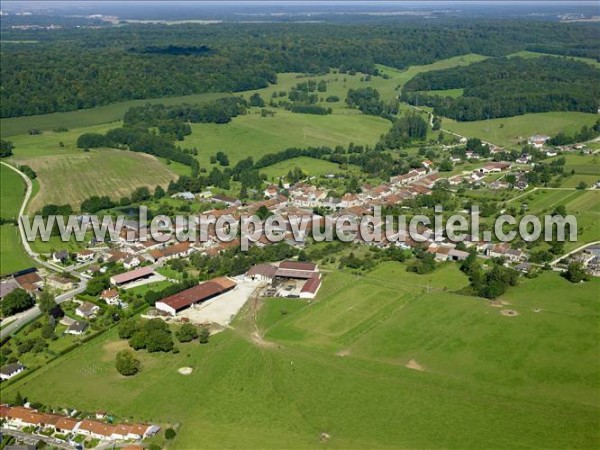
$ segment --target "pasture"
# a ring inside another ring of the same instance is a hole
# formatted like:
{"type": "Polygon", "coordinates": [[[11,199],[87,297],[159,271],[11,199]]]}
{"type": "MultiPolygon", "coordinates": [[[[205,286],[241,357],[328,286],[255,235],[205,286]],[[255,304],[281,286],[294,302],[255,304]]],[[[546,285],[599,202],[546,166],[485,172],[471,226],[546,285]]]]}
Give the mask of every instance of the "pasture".
{"type": "Polygon", "coordinates": [[[3,219],[17,219],[18,214],[25,195],[25,183],[20,175],[10,168],[2,164],[0,167],[0,217],[3,219]]]}
{"type": "Polygon", "coordinates": [[[0,225],[0,276],[6,275],[14,272],[20,270],[34,266],[35,264],[28,256],[21,245],[20,238],[17,226],[10,224],[0,225]]]}
{"type": "Polygon", "coordinates": [[[139,354],[143,371],[132,379],[119,376],[114,367],[115,353],[127,345],[118,339],[115,330],[53,362],[24,379],[3,387],[3,396],[10,399],[19,391],[31,400],[50,405],[73,406],[83,410],[107,409],[117,417],[182,425],[170,448],[225,447],[313,448],[320,445],[335,448],[415,448],[434,447],[479,448],[550,447],[589,448],[597,444],[600,435],[596,426],[600,405],[596,396],[600,375],[596,361],[599,340],[597,295],[599,280],[575,286],[550,271],[533,280],[523,280],[503,298],[520,315],[507,318],[484,300],[452,293],[469,282],[452,263],[424,277],[406,272],[403,263],[385,263],[360,278],[346,271],[327,273],[317,301],[267,299],[256,319],[252,308],[247,307],[233,324],[233,328],[212,337],[209,345],[179,344],[180,354],[139,354]],[[250,332],[258,324],[265,340],[252,340],[250,332]],[[190,376],[181,376],[176,369],[187,365],[196,369],[190,376]]]}
{"type": "Polygon", "coordinates": [[[512,117],[466,122],[459,122],[446,118],[442,119],[442,128],[458,134],[470,137],[478,137],[484,140],[500,146],[511,147],[519,147],[519,143],[526,140],[531,136],[537,134],[555,135],[561,132],[571,135],[579,131],[583,125],[593,126],[597,119],[597,115],[593,114],[577,112],[547,112],[545,113],[535,113],[512,117]]]}
{"type": "Polygon", "coordinates": [[[319,177],[328,174],[351,173],[355,173],[360,174],[360,169],[356,166],[351,166],[347,169],[341,170],[339,165],[328,161],[306,157],[299,157],[277,163],[260,170],[260,172],[266,174],[269,180],[275,180],[280,177],[284,176],[291,170],[298,168],[302,170],[311,177],[319,177]]]}
{"type": "Polygon", "coordinates": [[[178,176],[165,165],[152,156],[140,153],[108,149],[96,149],[89,152],[81,152],[62,155],[38,156],[29,158],[18,156],[17,162],[31,166],[36,172],[40,186],[39,193],[32,199],[28,207],[28,211],[36,211],[46,204],[71,204],[76,211],[83,200],[95,195],[109,195],[114,201],[129,194],[138,187],[147,186],[152,190],[157,185],[165,186],[178,176]]]}
{"type": "Polygon", "coordinates": [[[235,118],[228,124],[192,124],[192,134],[184,139],[183,146],[198,148],[198,158],[201,166],[210,166],[210,156],[221,150],[228,155],[231,164],[249,156],[253,157],[255,161],[265,154],[278,152],[290,147],[326,146],[347,145],[351,143],[373,146],[388,129],[391,123],[382,118],[357,114],[344,115],[334,114],[325,116],[293,113],[278,109],[274,117],[263,117],[256,111],[235,118]]]}

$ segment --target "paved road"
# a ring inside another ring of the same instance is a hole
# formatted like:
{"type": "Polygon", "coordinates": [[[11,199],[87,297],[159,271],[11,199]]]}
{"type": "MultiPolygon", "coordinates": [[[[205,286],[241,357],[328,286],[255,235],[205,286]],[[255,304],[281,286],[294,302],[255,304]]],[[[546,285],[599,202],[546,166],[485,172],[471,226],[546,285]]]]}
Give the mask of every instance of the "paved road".
{"type": "MultiPolygon", "coordinates": [[[[42,260],[39,254],[33,251],[27,239],[23,225],[19,219],[19,229],[21,237],[21,242],[27,254],[39,265],[57,273],[68,272],[80,279],[78,287],[68,292],[62,294],[56,297],[56,302],[61,303],[68,300],[86,290],[88,279],[74,270],[86,264],[77,265],[67,268],[61,268],[42,260]]],[[[3,338],[30,321],[38,317],[41,313],[37,305],[36,306],[18,315],[18,317],[8,325],[0,330],[0,337],[3,338]]],[[[13,166],[4,162],[0,162],[2,164],[17,172],[24,180],[27,188],[25,196],[19,212],[19,217],[24,215],[26,207],[32,193],[32,182],[25,174],[13,166]]],[[[5,321],[14,320],[11,318],[6,318],[5,321]]]]}
{"type": "Polygon", "coordinates": [[[596,245],[600,244],[600,241],[594,241],[596,242],[587,243],[578,247],[575,249],[569,252],[550,262],[550,265],[553,266],[555,265],[563,259],[584,249],[590,246],[596,245]]]}
{"type": "Polygon", "coordinates": [[[33,445],[37,444],[41,440],[47,444],[54,448],[58,448],[70,450],[73,450],[74,447],[64,442],[54,438],[38,434],[34,435],[16,430],[10,429],[6,427],[2,427],[2,434],[10,435],[28,444],[33,445]]]}

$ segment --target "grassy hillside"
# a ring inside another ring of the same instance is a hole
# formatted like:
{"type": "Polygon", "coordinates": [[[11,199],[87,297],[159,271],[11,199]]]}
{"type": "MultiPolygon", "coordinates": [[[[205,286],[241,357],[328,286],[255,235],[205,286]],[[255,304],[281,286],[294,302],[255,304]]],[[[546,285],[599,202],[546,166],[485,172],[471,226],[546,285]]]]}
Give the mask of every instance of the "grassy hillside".
{"type": "Polygon", "coordinates": [[[584,125],[593,125],[597,119],[597,115],[577,112],[548,112],[546,113],[535,113],[512,117],[468,122],[458,122],[447,118],[443,118],[442,127],[450,131],[469,137],[478,137],[497,145],[510,147],[517,146],[519,141],[526,140],[530,135],[538,134],[555,135],[562,131],[568,134],[574,134],[584,125]]]}
{"type": "Polygon", "coordinates": [[[256,321],[266,334],[264,340],[252,338],[255,309],[248,307],[234,323],[233,329],[212,337],[209,345],[179,344],[180,354],[150,355],[141,352],[142,373],[130,379],[119,376],[114,368],[114,354],[128,344],[117,339],[115,331],[46,366],[25,380],[6,386],[3,397],[10,398],[18,392],[44,404],[73,406],[86,410],[107,409],[118,417],[132,416],[140,420],[182,424],[171,448],[223,447],[308,448],[324,445],[334,448],[485,448],[550,447],[591,448],[600,438],[596,425],[600,406],[596,395],[600,372],[594,361],[599,349],[597,293],[599,280],[575,286],[553,273],[546,273],[510,291],[503,299],[520,315],[509,318],[483,300],[451,293],[469,282],[452,264],[424,277],[406,272],[403,264],[386,263],[360,279],[345,271],[328,273],[317,302],[267,300],[256,321]],[[176,368],[189,365],[196,370],[189,376],[178,375],[176,368]]]}
{"type": "MultiPolygon", "coordinates": [[[[0,276],[8,274],[21,269],[31,267],[33,263],[24,251],[21,245],[17,226],[13,224],[7,223],[0,226],[0,276]]],[[[19,174],[4,165],[0,165],[0,218],[14,220],[17,218],[25,193],[25,184],[19,174]]]]}
{"type": "Polygon", "coordinates": [[[128,195],[137,187],[146,186],[153,189],[158,184],[166,186],[170,180],[177,178],[176,174],[169,170],[166,165],[149,155],[118,150],[104,149],[100,149],[89,152],[82,152],[63,155],[58,155],[31,157],[18,157],[19,163],[26,164],[32,167],[37,173],[40,186],[39,192],[30,203],[28,207],[29,212],[38,210],[47,203],[62,204],[69,203],[77,210],[83,200],[94,195],[107,195],[116,200],[123,196],[128,195]]]}
{"type": "Polygon", "coordinates": [[[22,178],[18,173],[2,164],[0,167],[0,193],[1,197],[0,208],[0,217],[3,219],[16,219],[25,195],[25,184],[22,178]]]}
{"type": "Polygon", "coordinates": [[[183,96],[162,98],[160,99],[134,100],[88,109],[69,112],[12,118],[4,118],[0,120],[2,137],[26,134],[29,130],[34,129],[49,131],[60,127],[73,128],[88,127],[122,120],[126,111],[132,107],[151,103],[176,104],[185,102],[190,103],[200,103],[210,101],[230,94],[224,93],[208,93],[183,96]]]}
{"type": "Polygon", "coordinates": [[[277,110],[275,117],[262,117],[257,112],[234,118],[230,123],[222,125],[214,124],[192,124],[192,134],[184,139],[183,145],[187,147],[198,147],[200,165],[209,166],[209,157],[219,151],[224,151],[229,157],[231,163],[235,164],[238,160],[251,156],[256,160],[265,154],[277,152],[289,147],[302,147],[327,145],[333,147],[337,145],[347,145],[352,142],[364,145],[374,145],[382,134],[388,130],[390,122],[382,118],[355,114],[348,115],[336,114],[324,116],[292,113],[284,110],[277,110]]]}

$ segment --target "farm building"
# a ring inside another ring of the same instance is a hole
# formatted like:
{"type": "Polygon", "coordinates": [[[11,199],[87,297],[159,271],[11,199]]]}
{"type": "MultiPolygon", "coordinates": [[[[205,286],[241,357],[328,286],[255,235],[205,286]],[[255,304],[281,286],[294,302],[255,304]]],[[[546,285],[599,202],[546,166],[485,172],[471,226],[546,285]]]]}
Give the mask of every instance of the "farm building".
{"type": "Polygon", "coordinates": [[[205,282],[186,290],[168,297],[160,301],[156,302],[155,306],[157,310],[161,311],[173,316],[177,313],[195,304],[203,302],[231,290],[236,286],[235,282],[225,277],[220,277],[209,281],[205,282]]]}
{"type": "Polygon", "coordinates": [[[312,299],[316,296],[321,286],[321,281],[320,274],[314,272],[314,275],[308,280],[304,284],[301,289],[299,294],[301,298],[308,298],[312,299]]]}
{"type": "Polygon", "coordinates": [[[274,278],[278,268],[273,265],[265,263],[266,264],[259,264],[254,266],[249,269],[244,278],[249,281],[266,281],[271,282],[274,278]]]}
{"type": "Polygon", "coordinates": [[[110,283],[117,286],[143,279],[148,278],[154,274],[154,271],[152,267],[143,267],[137,269],[110,277],[110,283]]]}

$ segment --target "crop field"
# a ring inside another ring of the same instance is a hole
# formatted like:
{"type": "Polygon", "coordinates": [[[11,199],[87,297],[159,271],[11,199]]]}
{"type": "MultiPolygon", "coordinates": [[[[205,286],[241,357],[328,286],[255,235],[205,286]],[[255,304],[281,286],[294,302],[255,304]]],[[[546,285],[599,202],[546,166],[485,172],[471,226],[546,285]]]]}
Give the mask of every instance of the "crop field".
{"type": "Polygon", "coordinates": [[[29,165],[36,171],[40,185],[40,191],[30,203],[28,207],[29,211],[36,211],[46,204],[71,204],[76,211],[83,200],[94,195],[108,195],[115,200],[131,193],[136,187],[147,186],[152,189],[157,185],[166,186],[169,181],[178,177],[166,165],[149,155],[118,150],[106,149],[100,149],[87,152],[81,151],[77,154],[57,155],[42,157],[18,158],[19,163],[29,165]]]}
{"type": "Polygon", "coordinates": [[[324,440],[333,448],[392,448],[441,447],[480,448],[551,447],[590,448],[597,440],[599,369],[593,362],[599,350],[597,293],[599,280],[575,286],[551,272],[513,288],[504,298],[519,315],[506,317],[484,300],[452,293],[469,282],[452,264],[424,277],[406,272],[403,264],[385,263],[359,279],[347,271],[326,274],[323,289],[316,302],[267,299],[256,321],[266,333],[263,341],[250,339],[253,316],[246,311],[233,323],[233,329],[213,336],[209,345],[181,344],[177,355],[139,353],[143,371],[132,379],[119,376],[113,365],[117,351],[127,346],[113,331],[38,370],[29,377],[6,386],[2,396],[10,399],[17,391],[34,401],[92,411],[102,408],[117,416],[162,423],[183,423],[170,448],[195,448],[200,441],[207,447],[314,447],[324,440]],[[177,374],[177,367],[192,366],[195,372],[188,376],[177,374]]]}
{"type": "Polygon", "coordinates": [[[487,141],[500,146],[518,146],[519,142],[525,140],[532,135],[537,134],[555,135],[562,131],[569,135],[578,132],[583,125],[593,126],[598,116],[594,114],[575,112],[548,112],[546,113],[535,113],[512,117],[492,119],[483,121],[459,122],[446,118],[441,122],[443,128],[461,135],[472,137],[479,137],[487,141]]]}
{"type": "Polygon", "coordinates": [[[290,147],[325,146],[347,145],[351,143],[374,146],[381,135],[388,130],[391,122],[378,117],[355,114],[350,115],[334,114],[325,116],[293,113],[283,110],[277,110],[275,117],[262,117],[257,112],[234,118],[230,123],[222,125],[216,124],[192,124],[192,134],[184,139],[183,145],[189,147],[197,147],[199,152],[198,158],[201,166],[209,166],[209,157],[219,151],[223,151],[228,155],[230,162],[234,164],[241,159],[252,156],[255,161],[265,154],[278,152],[290,147]]]}

